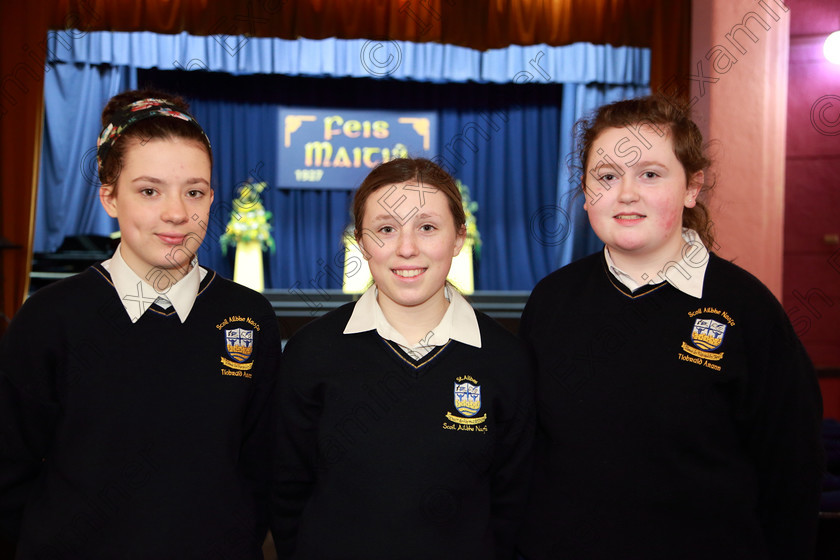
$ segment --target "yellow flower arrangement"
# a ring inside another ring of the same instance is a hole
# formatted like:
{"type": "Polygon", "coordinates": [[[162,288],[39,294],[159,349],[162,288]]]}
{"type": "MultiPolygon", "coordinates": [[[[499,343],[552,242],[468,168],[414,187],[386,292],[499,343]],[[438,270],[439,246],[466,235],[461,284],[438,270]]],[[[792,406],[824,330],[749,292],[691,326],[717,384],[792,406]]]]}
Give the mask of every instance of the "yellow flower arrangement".
{"type": "Polygon", "coordinates": [[[469,187],[464,184],[459,180],[456,180],[456,184],[461,194],[462,202],[466,217],[466,239],[472,242],[477,257],[480,256],[482,242],[477,226],[475,215],[478,209],[478,204],[470,198],[470,194],[469,187]]]}
{"type": "Polygon", "coordinates": [[[263,251],[267,248],[274,252],[275,244],[271,234],[270,220],[272,216],[271,212],[265,210],[259,195],[267,186],[265,182],[258,183],[247,183],[238,188],[238,196],[234,200],[230,219],[224,234],[220,238],[223,254],[226,254],[227,248],[235,246],[239,243],[258,242],[263,251]]]}

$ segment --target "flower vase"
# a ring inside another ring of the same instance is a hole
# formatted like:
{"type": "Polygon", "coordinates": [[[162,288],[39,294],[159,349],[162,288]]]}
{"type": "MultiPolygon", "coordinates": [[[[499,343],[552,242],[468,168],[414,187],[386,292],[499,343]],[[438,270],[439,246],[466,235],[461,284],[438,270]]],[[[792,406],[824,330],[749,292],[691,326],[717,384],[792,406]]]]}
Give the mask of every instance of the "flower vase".
{"type": "Polygon", "coordinates": [[[234,271],[234,281],[240,284],[259,292],[264,291],[263,252],[259,241],[246,241],[237,243],[236,248],[234,271]]]}

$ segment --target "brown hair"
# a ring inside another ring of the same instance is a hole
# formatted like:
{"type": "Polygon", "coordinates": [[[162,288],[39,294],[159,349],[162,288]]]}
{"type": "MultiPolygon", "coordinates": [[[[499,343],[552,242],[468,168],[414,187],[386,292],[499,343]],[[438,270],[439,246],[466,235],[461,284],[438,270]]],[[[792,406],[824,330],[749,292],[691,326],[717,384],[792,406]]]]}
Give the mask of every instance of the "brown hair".
{"type": "Polygon", "coordinates": [[[450,208],[455,224],[456,232],[460,231],[466,220],[460,192],[455,181],[452,176],[431,160],[423,158],[396,158],[377,166],[368,174],[354,195],[352,210],[354,218],[355,236],[358,241],[361,237],[363,230],[362,226],[367,199],[377,190],[388,185],[397,184],[412,180],[416,180],[420,183],[434,186],[447,196],[450,208]]]}
{"type": "MultiPolygon", "coordinates": [[[[181,119],[162,116],[156,116],[138,121],[127,128],[116,139],[102,162],[99,174],[101,183],[116,186],[124,161],[126,150],[130,139],[139,139],[144,142],[156,139],[169,139],[178,138],[195,141],[205,147],[212,165],[212,149],[204,133],[196,123],[191,123],[181,119]]],[[[111,123],[115,114],[130,104],[145,99],[161,99],[167,101],[179,110],[188,113],[189,109],[188,103],[182,97],[151,89],[127,91],[116,95],[109,100],[102,112],[101,119],[103,129],[111,123]]]]}
{"type": "Polygon", "coordinates": [[[576,160],[572,162],[573,170],[581,174],[581,191],[585,190],[587,173],[586,167],[591,148],[596,139],[605,129],[614,128],[650,126],[661,132],[660,126],[666,128],[671,138],[675,155],[684,168],[687,183],[697,171],[704,171],[704,181],[694,208],[683,208],[682,225],[697,232],[705,246],[710,249],[714,246],[714,236],[708,208],[699,198],[707,198],[715,182],[709,180],[710,159],[705,152],[702,135],[697,125],[691,118],[689,109],[683,102],[658,94],[649,96],[620,101],[600,107],[591,117],[581,119],[575,124],[576,160]]]}

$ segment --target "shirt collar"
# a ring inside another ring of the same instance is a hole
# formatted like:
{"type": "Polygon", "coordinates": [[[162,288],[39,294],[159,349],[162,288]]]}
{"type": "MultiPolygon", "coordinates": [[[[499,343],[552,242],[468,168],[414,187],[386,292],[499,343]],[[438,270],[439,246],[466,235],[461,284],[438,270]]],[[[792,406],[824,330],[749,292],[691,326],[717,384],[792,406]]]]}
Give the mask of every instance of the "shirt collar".
{"type": "Polygon", "coordinates": [[[445,294],[450,303],[441,321],[424,340],[410,343],[387,321],[377,300],[377,289],[372,285],[357,301],[352,314],[343,332],[345,335],[375,330],[379,335],[400,345],[409,348],[420,346],[442,346],[451,339],[477,348],[481,348],[481,336],[475,312],[471,306],[461,294],[447,285],[445,289],[445,294]]]}
{"type": "MultiPolygon", "coordinates": [[[[683,227],[682,236],[685,243],[683,247],[679,261],[672,261],[655,275],[647,284],[654,285],[666,281],[682,292],[698,299],[702,297],[705,274],[709,260],[709,253],[696,231],[683,227]]],[[[632,277],[621,270],[616,266],[610,255],[608,248],[604,246],[604,255],[608,268],[619,281],[633,292],[641,287],[632,277]]]]}
{"type": "Polygon", "coordinates": [[[199,285],[208,272],[198,266],[197,256],[192,259],[190,271],[180,280],[172,284],[168,284],[168,289],[163,292],[158,292],[127,265],[121,256],[121,244],[115,252],[111,259],[102,262],[102,266],[109,272],[112,282],[129,317],[133,323],[137,322],[153,303],[157,302],[160,307],[166,309],[171,305],[175,310],[181,322],[185,322],[193,306],[198,293],[199,285]]]}

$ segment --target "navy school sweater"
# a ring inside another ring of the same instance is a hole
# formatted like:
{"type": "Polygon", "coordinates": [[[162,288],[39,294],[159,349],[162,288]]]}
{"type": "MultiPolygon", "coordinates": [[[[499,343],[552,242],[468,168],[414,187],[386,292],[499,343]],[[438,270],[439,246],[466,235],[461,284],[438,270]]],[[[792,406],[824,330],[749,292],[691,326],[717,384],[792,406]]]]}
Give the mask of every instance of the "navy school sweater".
{"type": "Polygon", "coordinates": [[[258,558],[267,523],[268,406],[280,354],[279,328],[271,306],[261,295],[208,272],[187,321],[183,325],[172,307],[167,312],[154,305],[132,325],[106,272],[99,264],[78,275],[41,289],[23,305],[4,336],[0,350],[0,523],[7,535],[19,536],[18,553],[21,558],[158,559],[258,558]],[[252,334],[253,344],[241,343],[252,334]]]}
{"type": "Polygon", "coordinates": [[[281,559],[405,560],[513,558],[515,537],[526,499],[534,423],[532,383],[527,354],[519,341],[486,315],[477,313],[482,342],[480,349],[453,340],[416,362],[374,331],[347,335],[341,334],[354,308],[351,302],[305,327],[290,340],[285,350],[275,409],[279,414],[272,529],[281,559]]]}
{"type": "Polygon", "coordinates": [[[665,283],[630,292],[608,272],[602,251],[552,273],[536,286],[523,313],[522,334],[533,351],[537,366],[539,432],[536,477],[521,548],[528,560],[568,559],[679,560],[768,559],[788,560],[812,558],[817,518],[822,458],[819,440],[821,400],[812,365],[777,300],[757,279],[736,266],[711,254],[701,299],[694,298],[665,283]]]}

